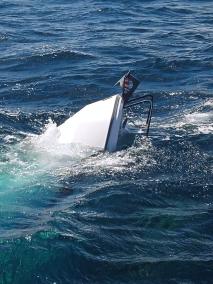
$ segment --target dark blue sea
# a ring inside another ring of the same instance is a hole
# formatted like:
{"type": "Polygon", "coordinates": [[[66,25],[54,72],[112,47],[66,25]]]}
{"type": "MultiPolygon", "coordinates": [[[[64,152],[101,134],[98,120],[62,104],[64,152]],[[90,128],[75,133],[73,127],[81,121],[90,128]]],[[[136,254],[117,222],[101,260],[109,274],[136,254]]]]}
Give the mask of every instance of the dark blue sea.
{"type": "Polygon", "coordinates": [[[100,0],[77,1],[59,0],[0,0],[0,284],[41,284],[120,283],[171,284],[213,283],[213,80],[213,2],[209,0],[178,0],[170,1],[150,0],[116,1],[100,0]],[[87,104],[110,96],[120,91],[114,84],[129,70],[142,81],[135,95],[152,94],[155,100],[149,138],[138,137],[131,147],[112,153],[91,154],[91,149],[86,149],[78,145],[58,145],[56,137],[56,127],[87,104]]]}

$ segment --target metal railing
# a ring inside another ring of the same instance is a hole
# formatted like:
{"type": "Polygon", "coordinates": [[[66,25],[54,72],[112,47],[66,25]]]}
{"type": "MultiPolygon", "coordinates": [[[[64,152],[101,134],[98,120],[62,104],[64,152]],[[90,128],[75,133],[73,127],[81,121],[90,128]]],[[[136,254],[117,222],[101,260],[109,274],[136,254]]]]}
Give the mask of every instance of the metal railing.
{"type": "MultiPolygon", "coordinates": [[[[152,116],[153,104],[153,96],[151,95],[144,95],[144,96],[133,98],[135,99],[131,99],[124,105],[124,109],[127,109],[133,106],[141,104],[147,103],[149,104],[148,115],[147,113],[146,128],[146,136],[148,137],[150,125],[152,116]]],[[[125,125],[127,122],[127,118],[125,121],[125,125]]]]}

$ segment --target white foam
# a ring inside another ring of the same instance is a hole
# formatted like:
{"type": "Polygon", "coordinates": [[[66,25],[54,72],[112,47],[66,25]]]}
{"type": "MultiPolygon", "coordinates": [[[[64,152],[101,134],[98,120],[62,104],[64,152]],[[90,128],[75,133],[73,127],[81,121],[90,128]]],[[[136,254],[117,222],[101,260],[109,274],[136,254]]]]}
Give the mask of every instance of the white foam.
{"type": "Polygon", "coordinates": [[[60,168],[70,167],[74,164],[87,157],[95,153],[95,149],[90,148],[79,144],[69,143],[71,144],[63,144],[59,142],[60,132],[56,124],[51,121],[45,126],[44,132],[40,135],[31,135],[23,142],[23,146],[26,150],[27,148],[36,155],[37,160],[41,167],[45,167],[53,170],[55,168],[62,167],[60,168]]]}
{"type": "Polygon", "coordinates": [[[17,137],[13,135],[6,135],[3,139],[6,143],[10,143],[16,141],[20,140],[18,139],[17,138],[17,137]]]}
{"type": "Polygon", "coordinates": [[[163,123],[160,119],[156,127],[158,127],[166,129],[170,128],[174,128],[178,130],[184,130],[191,134],[195,135],[198,134],[209,134],[213,133],[213,111],[209,110],[205,111],[204,106],[213,106],[213,100],[211,99],[210,99],[203,104],[193,112],[180,115],[179,117],[174,117],[169,120],[170,119],[163,121],[163,123]]]}
{"type": "Polygon", "coordinates": [[[186,123],[194,124],[199,125],[201,123],[206,123],[210,122],[210,124],[213,120],[213,113],[202,113],[196,112],[194,113],[193,113],[185,115],[186,123]]]}
{"type": "Polygon", "coordinates": [[[212,125],[206,126],[207,125],[201,126],[198,127],[198,131],[203,134],[213,134],[213,123],[212,125]]]}
{"type": "Polygon", "coordinates": [[[204,104],[204,106],[209,106],[213,107],[213,99],[211,99],[207,100],[204,104]]]}

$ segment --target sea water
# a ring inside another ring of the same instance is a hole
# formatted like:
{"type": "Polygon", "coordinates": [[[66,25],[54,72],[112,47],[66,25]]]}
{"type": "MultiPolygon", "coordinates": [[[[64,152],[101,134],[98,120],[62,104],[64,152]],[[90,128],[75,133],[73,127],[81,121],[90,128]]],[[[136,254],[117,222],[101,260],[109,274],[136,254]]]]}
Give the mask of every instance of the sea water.
{"type": "Polygon", "coordinates": [[[213,115],[212,83],[213,71],[213,6],[211,0],[173,1],[104,1],[100,0],[78,1],[28,1],[2,0],[0,6],[0,283],[171,283],[211,283],[213,276],[213,189],[212,185],[213,115]],[[137,94],[152,94],[154,98],[154,107],[149,139],[139,136],[131,147],[111,154],[103,153],[96,154],[94,150],[80,145],[63,145],[58,142],[58,126],[78,110],[87,104],[119,92],[113,85],[127,70],[132,70],[134,75],[142,81],[137,94]]]}

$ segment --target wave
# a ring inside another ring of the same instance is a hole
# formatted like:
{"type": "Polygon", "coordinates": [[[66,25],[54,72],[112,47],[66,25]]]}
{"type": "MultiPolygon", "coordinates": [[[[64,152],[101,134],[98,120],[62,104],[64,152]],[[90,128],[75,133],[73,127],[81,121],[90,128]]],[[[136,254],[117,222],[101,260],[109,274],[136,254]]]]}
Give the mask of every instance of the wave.
{"type": "Polygon", "coordinates": [[[176,124],[177,127],[184,128],[189,131],[188,127],[192,127],[190,132],[195,135],[198,134],[213,134],[213,116],[212,109],[213,103],[212,99],[208,99],[197,109],[186,114],[184,116],[180,122],[176,124]]]}
{"type": "MultiPolygon", "coordinates": [[[[151,141],[144,139],[140,139],[136,140],[134,145],[128,149],[112,154],[103,153],[93,156],[97,151],[77,144],[68,145],[60,144],[58,139],[59,135],[58,129],[55,123],[49,122],[41,135],[18,132],[13,137],[12,133],[4,134],[4,143],[11,147],[10,151],[5,153],[3,161],[7,160],[8,161],[7,165],[10,169],[22,164],[24,156],[24,165],[30,168],[34,164],[39,177],[42,172],[47,174],[51,172],[61,176],[78,176],[83,174],[86,176],[93,175],[94,172],[106,175],[113,173],[123,175],[124,173],[127,175],[133,176],[141,172],[145,173],[151,170],[159,169],[156,163],[156,161],[160,159],[155,153],[156,149],[152,145],[151,141]],[[16,145],[14,145],[17,136],[20,141],[20,135],[25,135],[26,137],[23,141],[16,145]],[[15,162],[11,160],[11,157],[16,157],[15,162]],[[32,156],[35,159],[32,165],[32,156]]],[[[185,129],[188,125],[196,126],[196,132],[203,127],[209,127],[207,131],[211,131],[209,123],[212,118],[205,114],[195,112],[195,113],[185,115],[185,118],[180,121],[176,121],[176,124],[172,124],[173,128],[181,128],[185,129]]],[[[10,113],[9,117],[18,121],[21,119],[20,113],[10,113]]],[[[165,124],[160,127],[168,128],[167,136],[172,134],[169,130],[171,125],[165,124]]],[[[154,128],[158,128],[157,122],[154,122],[154,128]]],[[[192,133],[194,135],[195,128],[193,128],[192,133]]],[[[33,124],[35,121],[35,117],[33,117],[33,124]]],[[[39,126],[41,127],[41,122],[38,122],[39,126]]],[[[209,101],[205,103],[208,105],[209,101]]],[[[165,166],[168,165],[164,162],[165,166]]],[[[183,168],[185,165],[183,162],[183,168]]]]}
{"type": "Polygon", "coordinates": [[[205,52],[211,52],[212,54],[213,50],[213,45],[210,45],[203,50],[205,52]]]}
{"type": "Polygon", "coordinates": [[[191,14],[195,14],[196,12],[196,11],[189,8],[184,7],[186,8],[172,7],[165,6],[158,8],[154,8],[154,12],[157,13],[168,13],[169,15],[174,14],[184,14],[188,15],[191,14]]]}
{"type": "Polygon", "coordinates": [[[95,56],[91,54],[82,52],[63,49],[59,49],[51,48],[48,46],[44,46],[39,49],[42,50],[43,48],[43,51],[33,52],[32,54],[23,56],[24,55],[8,56],[2,57],[0,61],[3,64],[7,64],[9,65],[14,64],[10,67],[5,68],[7,69],[14,69],[16,65],[20,67],[20,64],[39,63],[43,63],[55,60],[76,60],[93,59],[96,57],[95,56]]]}
{"type": "Polygon", "coordinates": [[[176,71],[178,68],[178,70],[188,68],[190,69],[194,67],[198,67],[199,68],[204,67],[208,68],[212,66],[212,64],[209,60],[191,59],[192,58],[179,59],[169,60],[165,58],[156,58],[155,61],[154,66],[161,69],[161,70],[168,71],[176,71]]]}

